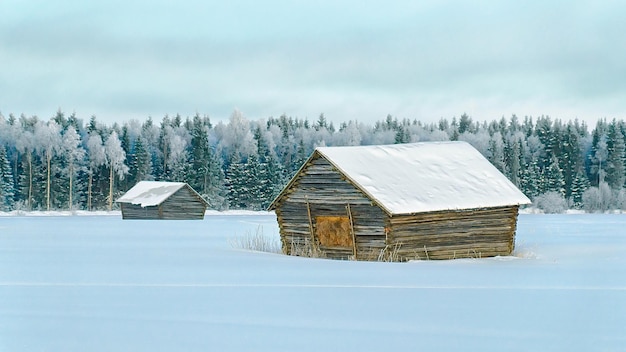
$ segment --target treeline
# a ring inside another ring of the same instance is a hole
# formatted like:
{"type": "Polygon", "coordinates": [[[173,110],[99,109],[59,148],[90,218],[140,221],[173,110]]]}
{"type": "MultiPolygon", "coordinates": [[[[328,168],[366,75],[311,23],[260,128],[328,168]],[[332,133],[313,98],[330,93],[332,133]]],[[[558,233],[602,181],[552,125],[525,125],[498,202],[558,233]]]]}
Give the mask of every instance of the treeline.
{"type": "Polygon", "coordinates": [[[473,145],[540,207],[548,211],[560,211],[570,207],[596,211],[626,208],[626,146],[626,124],[620,120],[600,120],[590,132],[585,122],[553,120],[548,116],[519,118],[515,115],[490,122],[480,122],[463,113],[460,118],[442,119],[435,123],[389,117],[370,125],[351,120],[336,126],[321,115],[313,121],[285,116],[249,121],[238,111],[234,111],[228,122],[211,123],[209,117],[198,114],[192,117],[166,116],[156,123],[151,117],[142,122],[134,120],[109,126],[92,117],[86,122],[74,115],[67,116],[60,110],[51,119],[43,120],[35,116],[0,116],[0,210],[22,209],[26,210],[111,209],[115,207],[114,200],[140,180],[186,181],[208,201],[211,209],[264,209],[317,146],[368,145],[432,141],[463,140],[473,145]]]}

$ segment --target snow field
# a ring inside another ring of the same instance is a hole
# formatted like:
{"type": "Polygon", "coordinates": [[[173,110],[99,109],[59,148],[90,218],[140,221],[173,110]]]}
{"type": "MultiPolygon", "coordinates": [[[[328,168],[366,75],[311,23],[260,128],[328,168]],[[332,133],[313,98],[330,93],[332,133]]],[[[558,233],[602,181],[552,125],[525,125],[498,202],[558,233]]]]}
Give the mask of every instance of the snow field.
{"type": "Polygon", "coordinates": [[[266,236],[279,236],[274,216],[268,213],[232,215],[211,214],[202,221],[122,221],[118,216],[17,216],[0,218],[0,351],[224,351],[417,350],[550,351],[571,350],[622,350],[626,342],[626,243],[624,215],[519,215],[516,253],[509,257],[402,263],[356,262],[301,258],[250,251],[231,247],[232,239],[261,229],[266,236]]]}

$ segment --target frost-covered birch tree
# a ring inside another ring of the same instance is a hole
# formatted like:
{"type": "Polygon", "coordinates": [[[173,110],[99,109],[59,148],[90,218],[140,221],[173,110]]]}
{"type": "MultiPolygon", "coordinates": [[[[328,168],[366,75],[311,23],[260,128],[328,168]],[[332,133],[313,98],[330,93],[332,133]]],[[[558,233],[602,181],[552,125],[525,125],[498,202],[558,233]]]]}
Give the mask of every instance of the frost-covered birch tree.
{"type": "Polygon", "coordinates": [[[26,160],[25,163],[26,163],[27,173],[26,177],[27,179],[27,190],[23,193],[26,193],[26,204],[28,210],[32,210],[33,196],[33,164],[34,142],[33,132],[29,130],[21,129],[16,137],[15,143],[17,152],[23,155],[26,160]]]}
{"type": "Polygon", "coordinates": [[[124,163],[126,156],[118,136],[117,132],[113,131],[106,140],[104,147],[104,151],[106,156],[106,160],[109,167],[109,186],[108,207],[109,211],[112,210],[114,185],[115,174],[122,180],[129,170],[128,166],[124,163]]]}
{"type": "Polygon", "coordinates": [[[99,134],[93,133],[89,135],[87,142],[88,159],[89,159],[88,166],[88,182],[87,209],[92,211],[92,199],[93,177],[97,169],[101,166],[105,164],[107,160],[104,145],[102,139],[99,134]]]}
{"type": "Polygon", "coordinates": [[[34,137],[36,143],[35,145],[36,149],[43,153],[46,161],[46,209],[50,210],[51,169],[51,159],[60,151],[61,141],[60,126],[53,120],[51,120],[47,123],[40,121],[35,125],[34,137]]]}
{"type": "Polygon", "coordinates": [[[77,165],[79,165],[84,159],[85,155],[85,151],[81,144],[81,139],[74,127],[70,124],[63,134],[63,141],[61,145],[61,153],[67,159],[69,185],[68,196],[69,196],[68,205],[69,210],[72,210],[74,202],[73,196],[74,192],[74,179],[78,171],[77,165]]]}

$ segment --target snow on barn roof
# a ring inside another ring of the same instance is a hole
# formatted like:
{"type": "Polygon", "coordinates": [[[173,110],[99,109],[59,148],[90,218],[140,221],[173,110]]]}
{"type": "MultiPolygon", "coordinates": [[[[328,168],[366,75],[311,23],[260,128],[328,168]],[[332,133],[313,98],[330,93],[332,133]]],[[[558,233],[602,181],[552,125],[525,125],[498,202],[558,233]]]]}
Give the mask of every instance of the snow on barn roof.
{"type": "Polygon", "coordinates": [[[467,142],[428,142],[421,143],[369,146],[341,147],[320,147],[315,149],[358,187],[367,194],[390,214],[403,214],[460,209],[467,209],[527,204],[531,201],[481,154],[467,142]]]}
{"type": "Polygon", "coordinates": [[[160,204],[176,192],[187,183],[179,182],[144,181],[140,181],[116,201],[120,203],[129,203],[143,207],[155,206],[160,204]]]}

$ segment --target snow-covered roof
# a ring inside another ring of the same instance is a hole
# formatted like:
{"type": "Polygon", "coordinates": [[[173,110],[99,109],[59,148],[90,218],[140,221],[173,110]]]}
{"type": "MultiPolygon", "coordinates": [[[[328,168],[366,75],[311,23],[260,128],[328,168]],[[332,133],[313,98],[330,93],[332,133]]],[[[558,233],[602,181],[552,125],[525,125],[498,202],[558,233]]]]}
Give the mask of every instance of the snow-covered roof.
{"type": "Polygon", "coordinates": [[[140,181],[116,201],[120,203],[129,203],[143,207],[155,206],[160,204],[176,192],[187,183],[179,182],[144,181],[140,181]]]}
{"type": "Polygon", "coordinates": [[[482,155],[476,149],[466,142],[429,142],[421,143],[369,146],[339,147],[320,147],[316,150],[351,181],[390,214],[407,214],[411,213],[527,204],[531,201],[482,155]]]}

